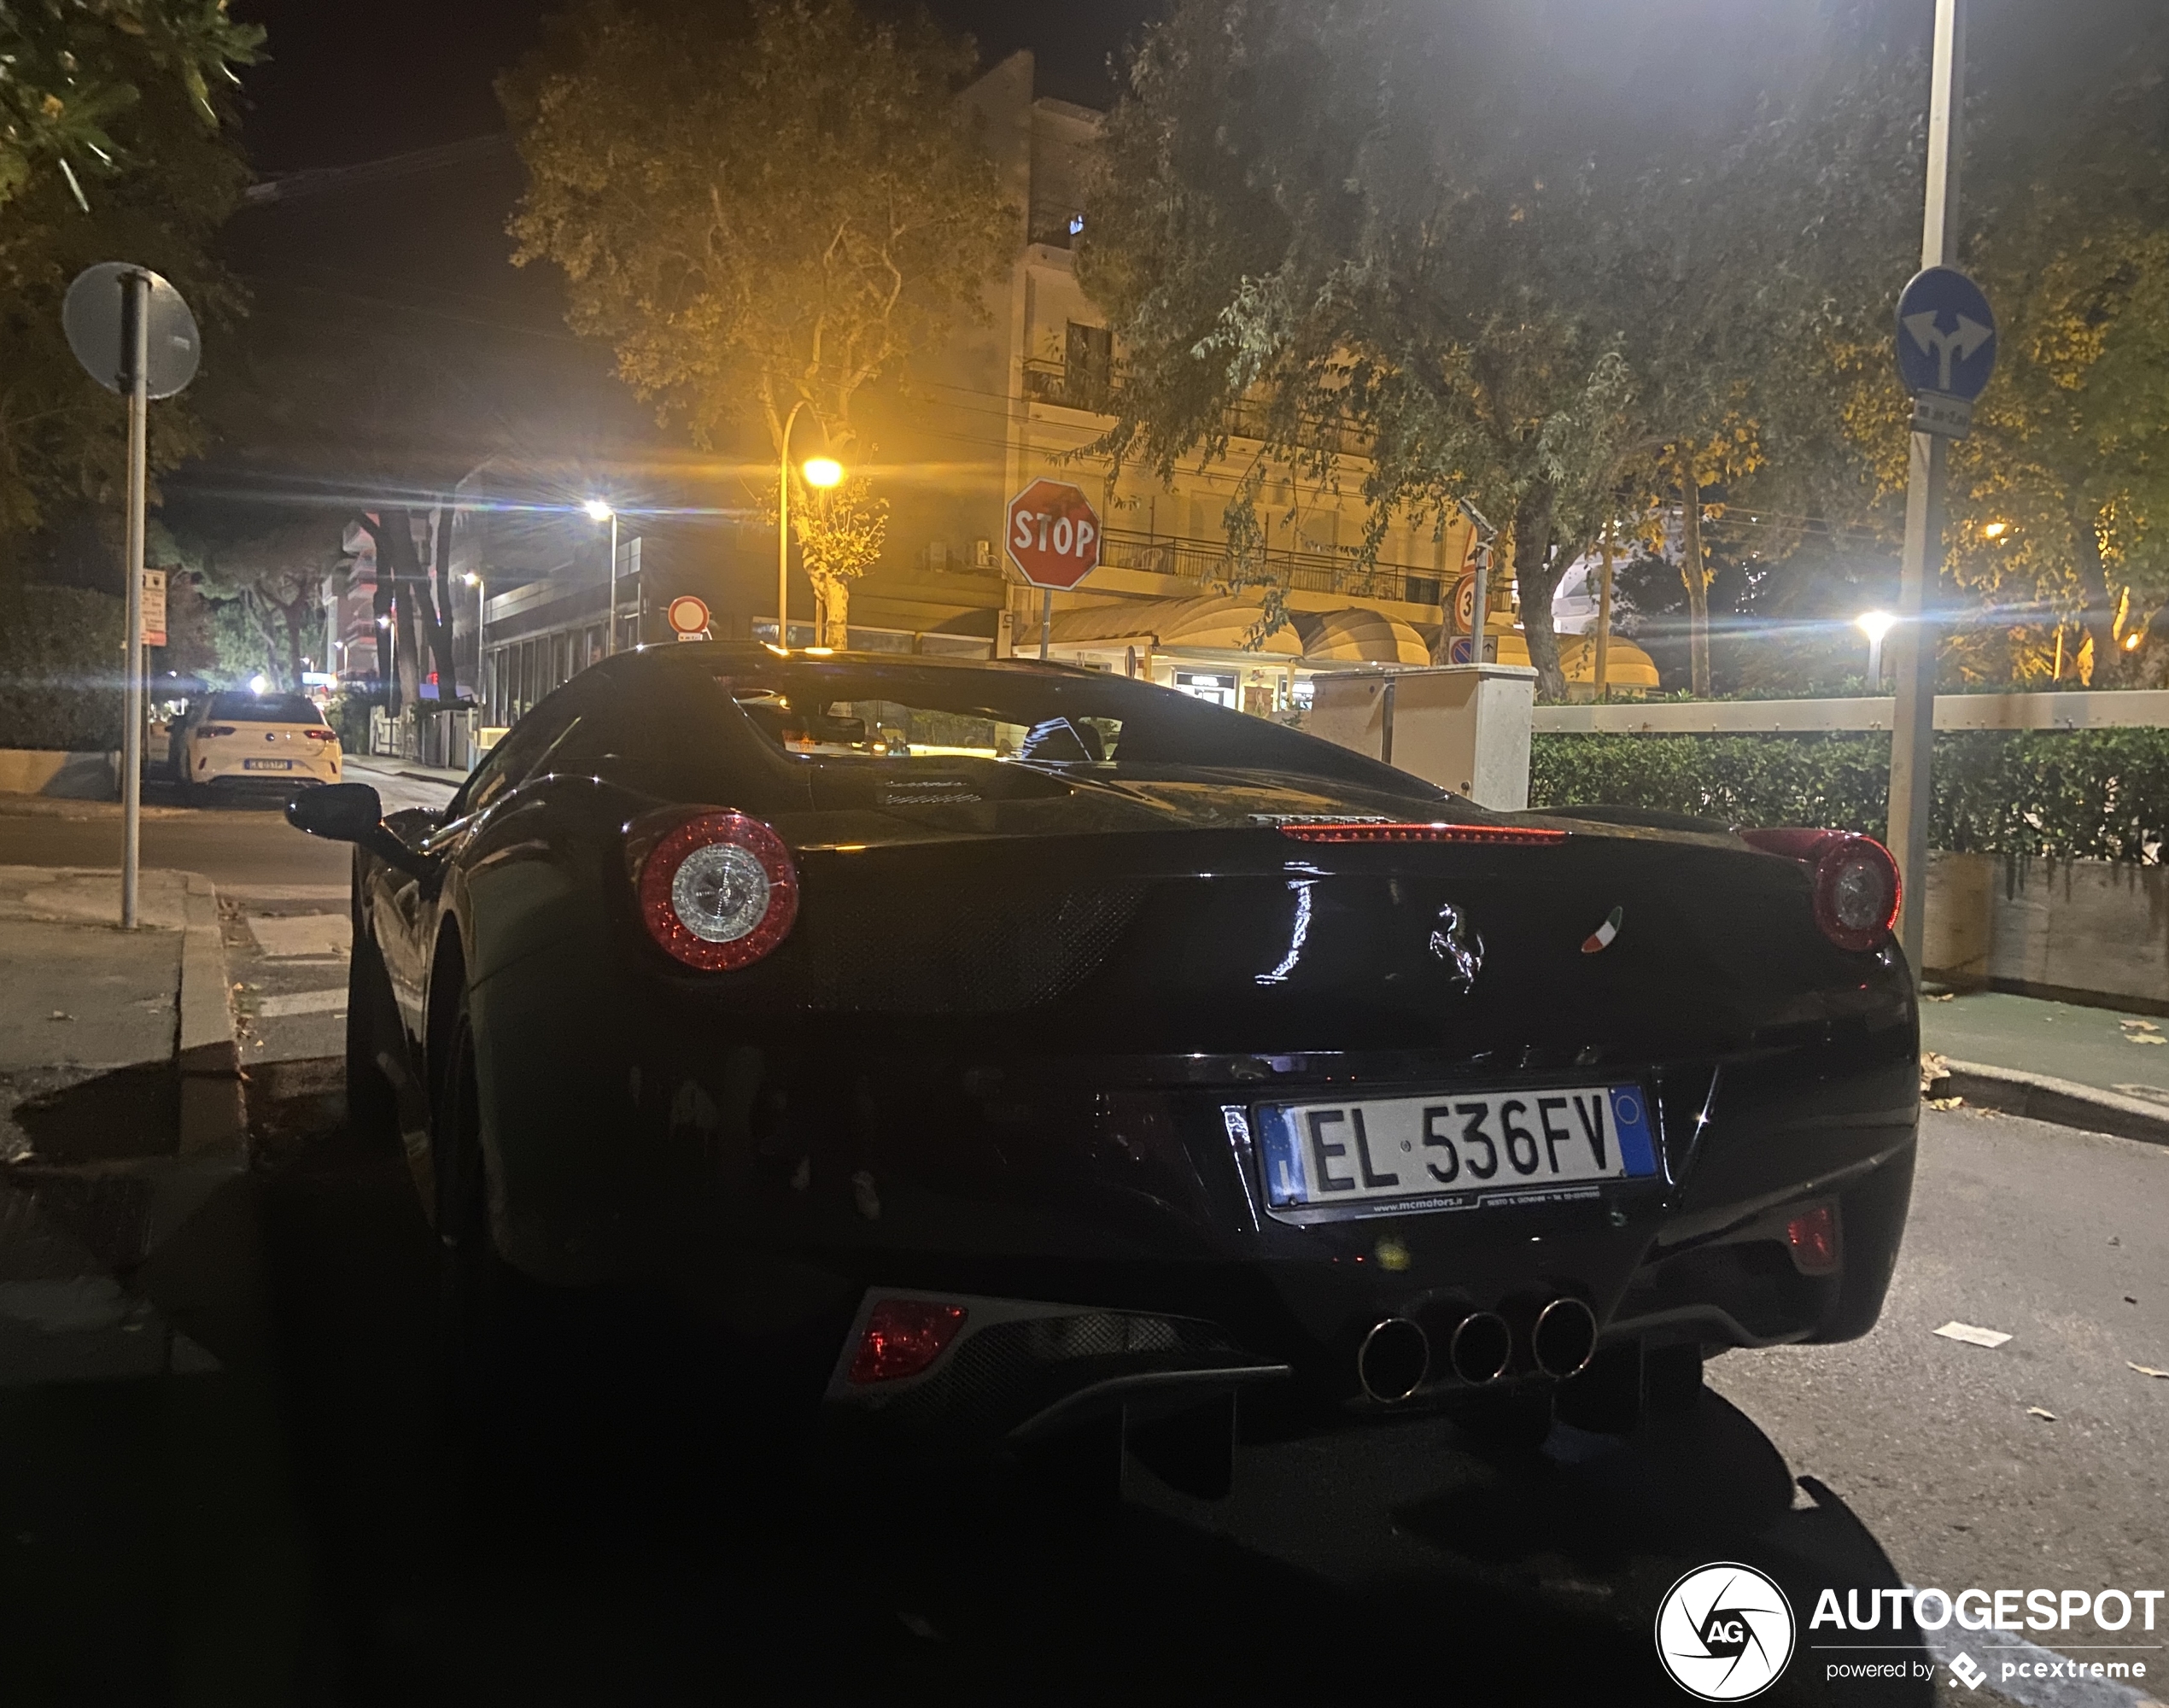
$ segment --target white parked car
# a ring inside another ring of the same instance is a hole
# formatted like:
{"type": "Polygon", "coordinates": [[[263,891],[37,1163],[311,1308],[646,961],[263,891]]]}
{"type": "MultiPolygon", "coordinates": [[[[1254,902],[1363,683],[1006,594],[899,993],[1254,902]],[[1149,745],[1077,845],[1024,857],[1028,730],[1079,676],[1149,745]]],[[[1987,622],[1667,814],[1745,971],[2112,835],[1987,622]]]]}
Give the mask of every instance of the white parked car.
{"type": "Polygon", "coordinates": [[[296,784],[336,783],[342,779],[342,746],[314,702],[306,695],[233,690],[217,693],[193,703],[172,734],[172,761],[178,778],[193,793],[265,785],[289,788],[296,784]]]}

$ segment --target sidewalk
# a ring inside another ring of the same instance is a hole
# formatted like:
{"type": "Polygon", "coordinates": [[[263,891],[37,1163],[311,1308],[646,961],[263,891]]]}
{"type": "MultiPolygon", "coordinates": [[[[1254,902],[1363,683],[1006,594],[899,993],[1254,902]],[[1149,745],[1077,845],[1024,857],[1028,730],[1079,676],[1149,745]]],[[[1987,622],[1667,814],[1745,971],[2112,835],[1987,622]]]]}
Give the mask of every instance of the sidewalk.
{"type": "Polygon", "coordinates": [[[141,930],[120,930],[117,872],[0,866],[0,963],[13,974],[0,987],[0,1387],[88,1377],[151,1373],[193,1355],[122,1284],[243,1167],[241,1088],[215,890],[197,874],[154,870],[140,874],[141,930]]]}
{"type": "Polygon", "coordinates": [[[1982,991],[1924,1000],[1921,1008],[1923,1051],[1941,1058],[1945,1074],[1932,1086],[1932,1094],[2119,1136],[2169,1144],[2169,1021],[1994,991],[1982,991]]]}
{"type": "Polygon", "coordinates": [[[449,787],[456,787],[465,781],[469,772],[457,768],[428,765],[402,758],[379,755],[360,756],[348,755],[342,762],[343,772],[356,774],[348,780],[375,782],[383,778],[401,778],[426,782],[441,783],[449,787]]]}
{"type": "Polygon", "coordinates": [[[0,1508],[10,1514],[0,1553],[17,1641],[9,1648],[9,1699],[272,1705],[295,1700],[312,1571],[281,1419],[258,1184],[248,1169],[226,957],[216,890],[197,873],[152,869],[141,874],[142,929],[119,929],[117,872],[0,865],[0,1508]]]}

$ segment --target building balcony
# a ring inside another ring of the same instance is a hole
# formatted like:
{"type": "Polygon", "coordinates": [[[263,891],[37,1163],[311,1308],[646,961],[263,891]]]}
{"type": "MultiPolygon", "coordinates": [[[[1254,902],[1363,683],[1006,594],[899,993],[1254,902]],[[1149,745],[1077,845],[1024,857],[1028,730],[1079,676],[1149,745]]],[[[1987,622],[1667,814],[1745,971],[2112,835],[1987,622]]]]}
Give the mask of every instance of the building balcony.
{"type": "MultiPolygon", "coordinates": [[[[1120,362],[1099,361],[1076,362],[1041,357],[1023,363],[1025,394],[1027,401],[1111,418],[1126,377],[1120,362]]],[[[1368,459],[1375,445],[1371,436],[1344,422],[1307,418],[1299,424],[1296,437],[1305,447],[1351,458],[1368,459]]],[[[1268,408],[1261,402],[1245,399],[1222,412],[1222,424],[1231,437],[1263,441],[1271,436],[1268,408]]]]}
{"type": "MultiPolygon", "coordinates": [[[[1441,599],[1441,583],[1436,570],[1383,562],[1360,567],[1353,556],[1273,547],[1264,552],[1261,569],[1268,578],[1290,589],[1436,607],[1441,599]]],[[[1108,529],[1103,533],[1102,562],[1108,566],[1155,573],[1202,584],[1228,581],[1237,571],[1226,546],[1219,542],[1108,529]]]]}

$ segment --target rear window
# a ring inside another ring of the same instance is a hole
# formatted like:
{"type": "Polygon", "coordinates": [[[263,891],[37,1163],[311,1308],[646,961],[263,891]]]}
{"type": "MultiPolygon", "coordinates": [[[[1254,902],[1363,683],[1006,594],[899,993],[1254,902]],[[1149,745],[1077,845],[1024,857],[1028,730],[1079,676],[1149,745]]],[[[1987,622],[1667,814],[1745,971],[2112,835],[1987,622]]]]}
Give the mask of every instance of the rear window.
{"type": "Polygon", "coordinates": [[[717,680],[757,729],[786,753],[835,763],[919,761],[953,766],[959,759],[1062,764],[1176,766],[1251,769],[1329,778],[1405,792],[1423,787],[1412,779],[1354,753],[1258,718],[1128,678],[1033,670],[777,661],[775,664],[717,672],[717,680]]]}
{"type": "Polygon", "coordinates": [[[304,694],[268,694],[260,696],[245,693],[221,693],[212,697],[204,717],[208,722],[279,723],[321,726],[324,721],[314,702],[304,694]]]}

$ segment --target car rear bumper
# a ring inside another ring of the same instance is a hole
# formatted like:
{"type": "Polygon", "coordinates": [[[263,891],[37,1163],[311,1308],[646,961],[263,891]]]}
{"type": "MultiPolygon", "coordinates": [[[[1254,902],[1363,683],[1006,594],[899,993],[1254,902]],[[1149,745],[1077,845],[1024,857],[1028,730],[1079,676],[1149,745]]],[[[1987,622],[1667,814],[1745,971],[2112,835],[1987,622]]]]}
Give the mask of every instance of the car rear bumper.
{"type": "Polygon", "coordinates": [[[540,1278],[573,1281],[609,1275],[658,1282],[700,1316],[752,1342],[804,1344],[829,1371],[821,1391],[831,1413],[874,1430],[1002,1442],[1103,1412],[1183,1404],[1260,1388],[1321,1421],[1463,1404],[1475,1390],[1556,1386],[1532,1354],[1531,1323],[1552,1300],[1578,1300],[1595,1318],[1598,1350],[1751,1347],[1855,1338],[1874,1324],[1895,1263],[1909,1196],[1918,1104],[1911,1047],[1859,1060],[1817,1050],[1725,1064],[1673,1065],[1657,1086],[1666,1173],[1563,1202],[1519,1202],[1293,1225],[1272,1217],[1237,1121],[1266,1094],[1251,1086],[1125,1088],[1113,1064],[1070,1063],[1077,1082],[969,1068],[905,1072],[879,1095],[879,1058],[862,1057],[779,1101],[763,1093],[757,1052],[645,1058],[633,1080],[646,1114],[635,1143],[555,1107],[557,1189],[513,1165],[500,1237],[508,1255],[540,1278]],[[845,1375],[870,1301],[895,1296],[954,1298],[979,1314],[922,1378],[862,1392],[845,1375]],[[1395,1318],[1419,1325],[1430,1348],[1425,1378],[1406,1397],[1383,1403],[1358,1377],[1358,1351],[1377,1325],[1395,1318]],[[1455,1328],[1474,1313],[1495,1313],[1511,1327],[1513,1355],[1493,1383],[1465,1380],[1447,1356],[1455,1328]],[[1786,1233],[1793,1219],[1821,1208],[1833,1217],[1837,1260],[1823,1273],[1801,1263],[1786,1233]],[[583,1132],[611,1146],[625,1167],[566,1191],[583,1132]]]}
{"type": "MultiPolygon", "coordinates": [[[[924,1038],[877,1018],[719,1021],[673,985],[628,979],[609,1002],[564,1003],[565,982],[539,972],[562,955],[591,981],[609,960],[554,938],[474,987],[485,1097],[493,1108],[500,1250],[538,1281],[653,1283],[738,1338],[804,1348],[812,1394],[827,1393],[869,1296],[884,1290],[1170,1323],[1189,1362],[1144,1363],[1115,1375],[1226,1385],[1231,1370],[1285,1369],[1280,1384],[1330,1417],[1378,1409],[1357,1378],[1357,1349],[1382,1320],[1406,1317],[1440,1345],[1470,1312],[1498,1313],[1518,1337],[1504,1385],[1546,1383],[1526,1352],[1527,1323],[1555,1298],[1586,1304],[1605,1346],[1723,1348],[1855,1337],[1876,1320],[1903,1229],[1919,1108],[1916,1022],[1901,967],[1851,991],[1772,1003],[1782,1024],[1745,1025],[1722,1053],[1580,1070],[1566,1055],[1527,1073],[1438,1050],[1289,1056],[1116,1056],[1003,1049],[972,1021],[927,1024],[924,1038]],[[1249,1135],[1261,1106],[1282,1100],[1500,1085],[1634,1079],[1655,1110],[1660,1173],[1553,1202],[1501,1201],[1296,1223],[1272,1214],[1249,1135]],[[1834,1217],[1837,1261],[1826,1274],[1800,1267],[1785,1234],[1792,1217],[1821,1205],[1834,1217]]],[[[1067,1396],[1036,1368],[989,1414],[1005,1436],[1067,1396]]],[[[939,1381],[908,1403],[834,1394],[831,1406],[896,1422],[938,1412],[939,1381]]],[[[1405,1405],[1455,1404],[1470,1387],[1447,1372],[1427,1378],[1405,1405]]],[[[1061,1359],[1080,1393],[1114,1378],[1061,1359]]]]}
{"type": "Polygon", "coordinates": [[[295,761],[290,769],[276,771],[248,769],[242,760],[208,758],[200,761],[188,780],[196,784],[223,788],[261,787],[267,789],[337,782],[342,780],[342,764],[336,756],[328,761],[313,762],[295,761]]]}

